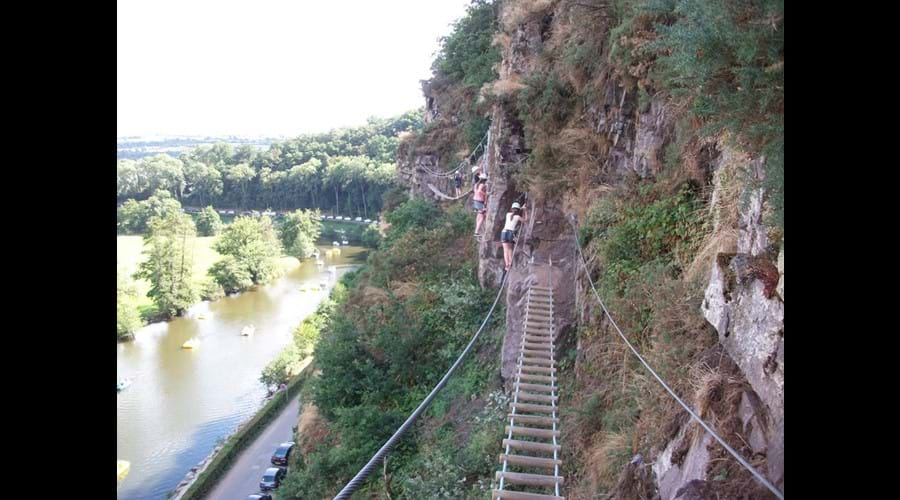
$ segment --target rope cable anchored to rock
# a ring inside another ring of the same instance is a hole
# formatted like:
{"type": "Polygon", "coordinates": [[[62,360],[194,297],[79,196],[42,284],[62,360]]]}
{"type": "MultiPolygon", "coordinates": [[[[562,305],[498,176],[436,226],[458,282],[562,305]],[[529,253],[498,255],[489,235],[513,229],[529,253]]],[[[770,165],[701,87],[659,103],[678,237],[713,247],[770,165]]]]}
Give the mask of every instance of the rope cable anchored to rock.
{"type": "Polygon", "coordinates": [[[638,352],[624,334],[610,314],[596,289],[588,268],[587,263],[578,240],[578,231],[573,221],[567,218],[573,230],[573,236],[583,269],[593,292],[605,315],[630,350],[650,373],[662,386],[669,395],[707,432],[730,454],[761,483],[779,499],[784,500],[784,494],[779,490],[729,445],[680,398],[638,352]]]}
{"type": "MultiPolygon", "coordinates": [[[[490,319],[497,305],[507,283],[509,272],[503,271],[499,289],[491,307],[478,329],[460,355],[442,378],[427,396],[377,452],[357,473],[334,498],[334,500],[348,499],[352,494],[358,490],[388,453],[418,418],[430,405],[471,350],[490,319]]],[[[514,257],[517,246],[517,243],[512,252],[514,257]]]]}

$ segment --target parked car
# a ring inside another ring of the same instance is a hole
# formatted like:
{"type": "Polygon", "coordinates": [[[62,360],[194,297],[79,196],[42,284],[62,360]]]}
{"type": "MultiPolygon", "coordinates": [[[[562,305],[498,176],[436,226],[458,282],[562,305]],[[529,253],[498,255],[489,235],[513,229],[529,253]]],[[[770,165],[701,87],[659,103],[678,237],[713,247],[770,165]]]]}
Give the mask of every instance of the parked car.
{"type": "Polygon", "coordinates": [[[357,222],[362,222],[362,217],[356,217],[355,220],[357,222]]]}
{"type": "Polygon", "coordinates": [[[287,465],[290,454],[295,444],[294,442],[286,442],[279,445],[271,458],[271,463],[275,465],[287,465]]]}
{"type": "Polygon", "coordinates": [[[248,496],[246,500],[272,500],[272,496],[268,494],[253,494],[248,496]]]}
{"type": "Polygon", "coordinates": [[[328,214],[327,219],[332,220],[334,219],[334,216],[330,215],[329,216],[328,214]]]}
{"type": "Polygon", "coordinates": [[[235,211],[233,210],[228,210],[227,213],[229,215],[234,215],[235,213],[235,211]]]}
{"type": "Polygon", "coordinates": [[[372,220],[370,219],[366,219],[365,218],[364,223],[368,223],[367,224],[372,222],[372,220]]]}
{"type": "Polygon", "coordinates": [[[271,467],[266,470],[260,482],[259,486],[262,491],[269,491],[278,488],[286,473],[286,469],[275,467],[271,467]]]}

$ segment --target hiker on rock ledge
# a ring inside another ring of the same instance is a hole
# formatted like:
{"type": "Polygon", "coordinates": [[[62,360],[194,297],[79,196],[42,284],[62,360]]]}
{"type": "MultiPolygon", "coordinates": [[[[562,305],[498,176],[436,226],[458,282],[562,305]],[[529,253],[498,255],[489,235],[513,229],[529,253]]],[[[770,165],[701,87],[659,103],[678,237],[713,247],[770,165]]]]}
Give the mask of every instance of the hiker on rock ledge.
{"type": "Polygon", "coordinates": [[[480,174],[474,188],[473,203],[473,207],[477,214],[476,222],[475,235],[476,239],[480,234],[480,230],[485,218],[487,194],[487,176],[483,174],[480,174]]]}
{"type": "Polygon", "coordinates": [[[512,263],[513,246],[515,237],[515,232],[518,226],[518,223],[527,221],[527,213],[524,207],[517,202],[513,202],[511,211],[506,214],[506,221],[501,236],[501,241],[504,249],[505,269],[508,273],[512,263]]]}

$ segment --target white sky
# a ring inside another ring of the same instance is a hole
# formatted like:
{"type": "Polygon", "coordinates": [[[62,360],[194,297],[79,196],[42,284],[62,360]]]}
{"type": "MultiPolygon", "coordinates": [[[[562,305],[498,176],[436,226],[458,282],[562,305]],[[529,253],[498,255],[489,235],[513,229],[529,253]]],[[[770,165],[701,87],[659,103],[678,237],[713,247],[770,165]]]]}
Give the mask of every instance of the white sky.
{"type": "Polygon", "coordinates": [[[430,64],[438,47],[438,38],[449,33],[449,25],[464,14],[467,0],[117,0],[117,136],[196,135],[290,136],[361,124],[370,116],[388,117],[424,105],[419,81],[430,77],[430,64]]]}

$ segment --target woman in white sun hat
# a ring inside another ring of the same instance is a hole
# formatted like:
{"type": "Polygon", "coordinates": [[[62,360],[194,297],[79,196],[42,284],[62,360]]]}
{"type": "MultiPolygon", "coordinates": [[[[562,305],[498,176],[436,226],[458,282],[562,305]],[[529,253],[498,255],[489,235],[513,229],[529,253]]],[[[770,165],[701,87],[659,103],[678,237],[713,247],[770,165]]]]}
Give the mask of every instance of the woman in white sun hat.
{"type": "Polygon", "coordinates": [[[515,232],[518,226],[518,223],[527,221],[527,213],[524,207],[517,202],[514,202],[511,207],[511,211],[506,214],[506,221],[501,236],[501,240],[504,250],[505,266],[506,272],[510,269],[512,262],[513,247],[515,236],[515,232]]]}

